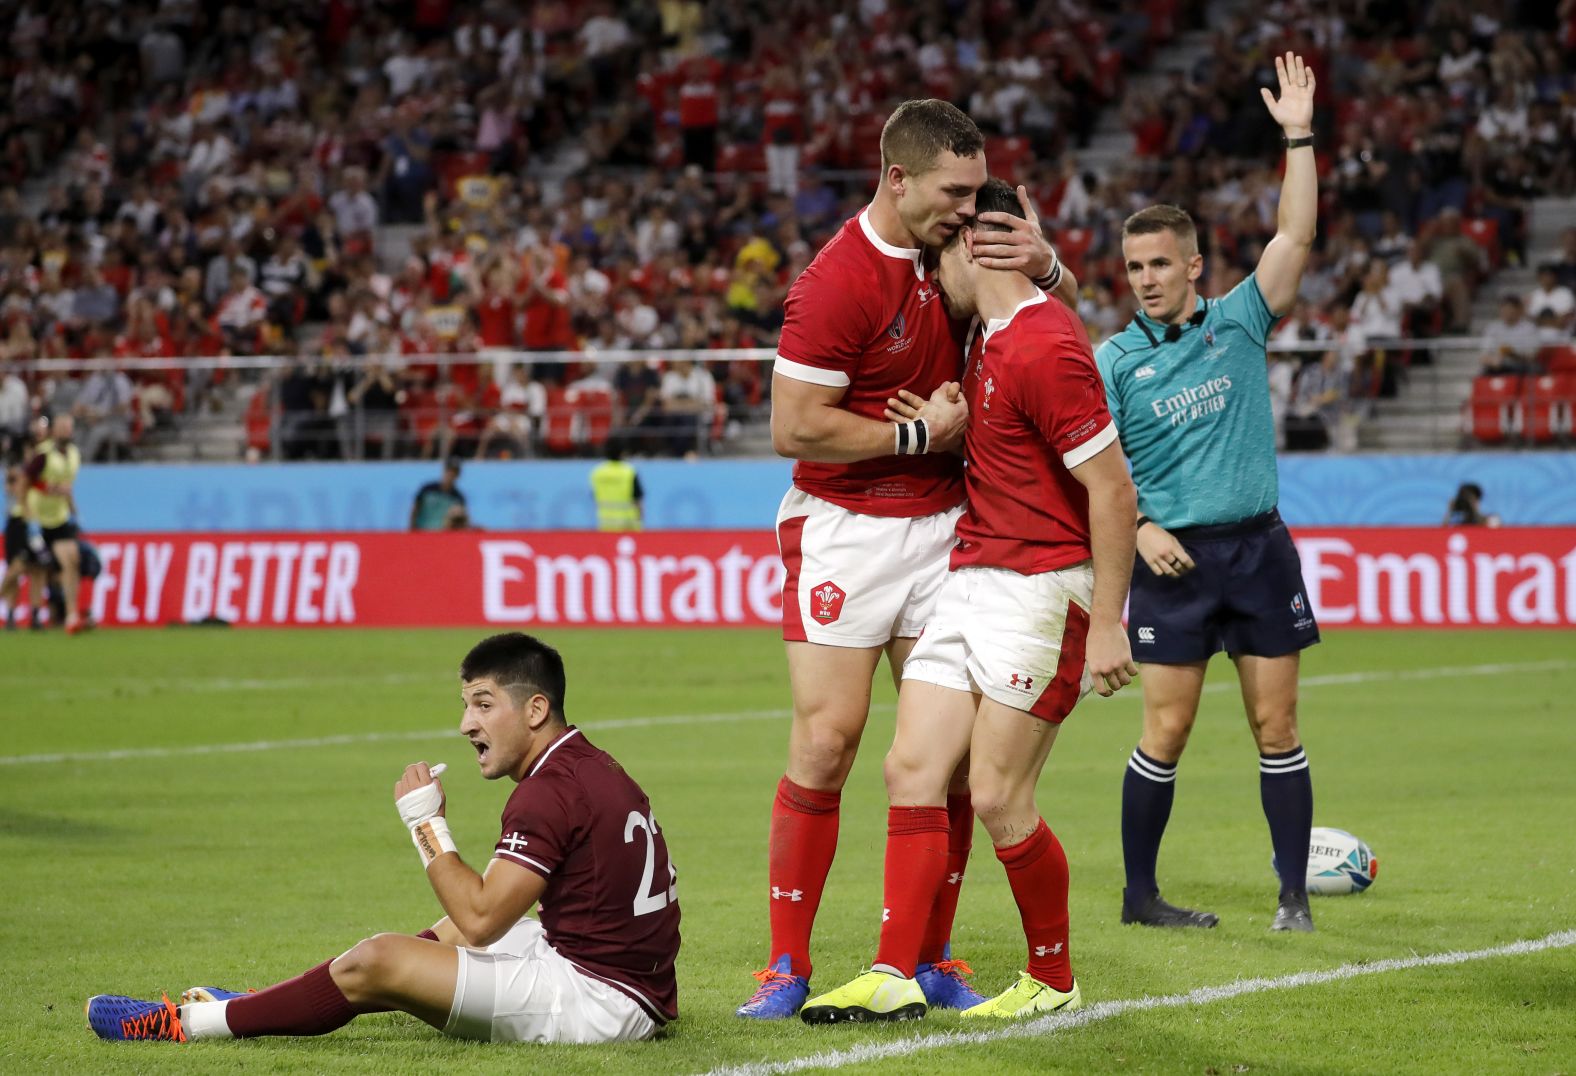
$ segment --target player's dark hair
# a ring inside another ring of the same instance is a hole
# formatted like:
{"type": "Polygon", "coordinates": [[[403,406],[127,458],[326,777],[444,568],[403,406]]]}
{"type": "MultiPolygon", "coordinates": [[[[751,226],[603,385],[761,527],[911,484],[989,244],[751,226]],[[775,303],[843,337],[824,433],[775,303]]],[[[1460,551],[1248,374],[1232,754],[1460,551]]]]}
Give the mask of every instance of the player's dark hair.
{"type": "Polygon", "coordinates": [[[532,636],[519,632],[511,632],[492,636],[475,645],[462,661],[459,672],[460,682],[465,683],[484,678],[492,679],[508,692],[518,706],[536,694],[542,694],[549,702],[552,716],[561,722],[566,720],[564,713],[566,681],[562,658],[555,649],[532,636]]]}
{"type": "Polygon", "coordinates": [[[951,103],[937,99],[907,100],[893,112],[884,125],[880,140],[883,173],[894,164],[901,166],[909,176],[923,175],[935,168],[941,153],[949,151],[960,157],[975,157],[984,151],[984,138],[974,121],[951,103]]]}
{"type": "MultiPolygon", "coordinates": [[[[1023,209],[1019,202],[1015,188],[1000,178],[992,177],[986,181],[976,194],[976,218],[968,226],[978,231],[1008,231],[1009,227],[1003,224],[978,222],[978,215],[992,212],[1003,213],[1022,218],[1026,218],[1023,209]]],[[[959,229],[949,239],[945,246],[949,248],[961,241],[963,230],[959,229]]]]}
{"type": "Polygon", "coordinates": [[[1199,251],[1196,225],[1190,215],[1178,206],[1162,204],[1148,207],[1129,216],[1124,223],[1122,233],[1123,240],[1131,236],[1160,233],[1168,230],[1175,235],[1184,257],[1191,257],[1199,251]]]}

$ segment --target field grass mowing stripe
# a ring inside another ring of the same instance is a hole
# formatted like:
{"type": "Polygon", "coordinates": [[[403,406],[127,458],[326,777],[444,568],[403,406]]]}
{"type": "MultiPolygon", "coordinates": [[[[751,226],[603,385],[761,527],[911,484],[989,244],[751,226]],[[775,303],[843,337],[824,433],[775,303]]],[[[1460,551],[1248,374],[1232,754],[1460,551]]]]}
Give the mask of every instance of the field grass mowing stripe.
{"type": "Polygon", "coordinates": [[[886,1042],[862,1044],[786,1060],[712,1069],[706,1076],[775,1076],[812,1069],[838,1068],[905,1056],[936,1049],[1050,1035],[1135,1012],[1203,1005],[1247,995],[1319,985],[1360,977],[1419,968],[1449,966],[1486,959],[1526,955],[1576,946],[1576,930],[1564,930],[1544,936],[1471,951],[1455,951],[1342,965],[1328,970],[1300,972],[1278,977],[1246,979],[1177,994],[1101,1002],[1073,1013],[1048,1015],[1022,1024],[976,1032],[948,1032],[886,1042]]]}
{"type": "MultiPolygon", "coordinates": [[[[306,738],[118,749],[94,752],[66,752],[0,756],[0,766],[195,756],[450,738],[458,734],[453,729],[345,734],[306,738]]],[[[1489,664],[1405,670],[1378,670],[1303,677],[1302,688],[1553,671],[1576,668],[1576,660],[1554,659],[1534,662],[1489,664]]],[[[582,723],[588,731],[710,724],[781,719],[791,715],[790,709],[769,709],[724,713],[622,718],[582,723]]],[[[292,678],[278,681],[257,680],[225,681],[238,686],[286,682],[293,686],[309,686],[323,682],[292,678]]],[[[1238,689],[1235,683],[1219,682],[1205,686],[1205,694],[1235,693],[1238,689]]],[[[892,704],[876,704],[871,712],[892,711],[892,704]]],[[[1140,698],[1136,691],[1116,696],[1123,700],[1140,698]]]]}
{"type": "MultiPolygon", "coordinates": [[[[66,752],[8,756],[0,756],[0,766],[8,766],[68,762],[91,762],[212,755],[392,742],[457,739],[459,735],[455,727],[439,730],[415,730],[332,735],[317,737],[210,744],[194,744],[72,753],[66,752]]],[[[591,732],[635,728],[698,725],[781,719],[792,715],[788,708],[732,712],[615,719],[582,723],[581,727],[591,732]]],[[[873,706],[872,712],[895,709],[890,704],[873,706]]]]}

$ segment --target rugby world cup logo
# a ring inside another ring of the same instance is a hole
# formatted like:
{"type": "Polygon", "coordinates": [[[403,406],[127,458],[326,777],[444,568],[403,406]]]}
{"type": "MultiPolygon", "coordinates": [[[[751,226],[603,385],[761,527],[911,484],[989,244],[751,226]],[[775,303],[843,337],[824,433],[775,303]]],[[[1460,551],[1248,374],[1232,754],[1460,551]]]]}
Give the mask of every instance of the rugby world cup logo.
{"type": "Polygon", "coordinates": [[[1296,616],[1301,617],[1305,612],[1306,607],[1303,596],[1299,591],[1291,601],[1290,606],[1292,611],[1296,616]]]}
{"type": "Polygon", "coordinates": [[[892,339],[897,340],[901,339],[904,334],[906,326],[905,318],[901,310],[895,317],[888,329],[887,333],[892,339]]]}
{"type": "Polygon", "coordinates": [[[824,624],[831,624],[839,619],[846,597],[845,592],[833,582],[827,581],[814,588],[809,595],[811,617],[818,622],[824,624]]]}

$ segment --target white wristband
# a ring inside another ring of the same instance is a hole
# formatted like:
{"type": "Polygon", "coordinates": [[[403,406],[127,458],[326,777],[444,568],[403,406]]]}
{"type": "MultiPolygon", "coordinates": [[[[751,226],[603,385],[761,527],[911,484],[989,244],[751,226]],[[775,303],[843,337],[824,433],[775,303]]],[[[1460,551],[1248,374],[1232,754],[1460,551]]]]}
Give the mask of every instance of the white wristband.
{"type": "Polygon", "coordinates": [[[1051,266],[1045,275],[1032,281],[1037,287],[1046,291],[1054,290],[1060,282],[1064,270],[1053,248],[1051,266]]]}
{"type": "Polygon", "coordinates": [[[895,432],[894,455],[915,455],[928,453],[929,441],[928,425],[923,418],[917,418],[910,422],[894,424],[895,432]]]}
{"type": "Polygon", "coordinates": [[[436,859],[447,852],[457,852],[457,848],[450,834],[445,818],[441,816],[434,816],[411,827],[411,836],[421,858],[424,870],[436,859]]]}

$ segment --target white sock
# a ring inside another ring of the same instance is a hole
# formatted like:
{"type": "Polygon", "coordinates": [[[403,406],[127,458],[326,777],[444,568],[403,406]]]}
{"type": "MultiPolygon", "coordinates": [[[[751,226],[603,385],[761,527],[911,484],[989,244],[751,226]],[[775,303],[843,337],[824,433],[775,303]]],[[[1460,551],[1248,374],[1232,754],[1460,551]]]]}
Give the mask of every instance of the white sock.
{"type": "Polygon", "coordinates": [[[901,979],[905,977],[900,970],[895,967],[884,964],[876,963],[871,966],[871,970],[880,972],[901,979]]]}
{"type": "Polygon", "coordinates": [[[234,1037],[227,1023],[226,1011],[229,1001],[191,1003],[180,1006],[180,1018],[183,1029],[190,1040],[234,1037]]]}

